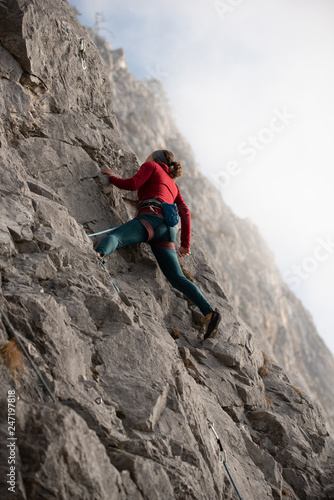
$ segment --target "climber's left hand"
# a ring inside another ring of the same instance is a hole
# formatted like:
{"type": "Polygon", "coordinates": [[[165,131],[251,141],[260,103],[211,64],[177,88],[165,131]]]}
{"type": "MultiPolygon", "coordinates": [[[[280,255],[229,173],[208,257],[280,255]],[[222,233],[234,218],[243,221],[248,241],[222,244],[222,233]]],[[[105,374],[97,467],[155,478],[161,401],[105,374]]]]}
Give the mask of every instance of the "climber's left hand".
{"type": "Polygon", "coordinates": [[[102,170],[101,173],[109,176],[112,175],[114,175],[111,169],[106,168],[102,170]]]}

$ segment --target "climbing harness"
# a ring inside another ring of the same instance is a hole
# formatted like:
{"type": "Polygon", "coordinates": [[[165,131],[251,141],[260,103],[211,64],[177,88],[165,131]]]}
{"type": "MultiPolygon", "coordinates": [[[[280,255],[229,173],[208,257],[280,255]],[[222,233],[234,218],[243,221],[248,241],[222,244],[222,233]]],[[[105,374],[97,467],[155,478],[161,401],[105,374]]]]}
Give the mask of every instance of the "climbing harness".
{"type": "Polygon", "coordinates": [[[114,228],[112,228],[99,232],[88,235],[90,237],[91,237],[102,234],[113,231],[114,230],[118,228],[116,227],[114,228]]]}
{"type": "Polygon", "coordinates": [[[113,280],[110,274],[104,265],[104,261],[98,257],[97,258],[97,259],[99,263],[107,274],[113,285],[117,293],[121,292],[113,280]]]}
{"type": "Polygon", "coordinates": [[[146,229],[148,236],[146,240],[146,243],[150,242],[153,239],[154,235],[154,230],[152,226],[144,217],[138,216],[136,218],[143,226],[146,229]]]}
{"type": "Polygon", "coordinates": [[[213,423],[209,420],[208,419],[209,428],[211,428],[216,438],[218,446],[219,446],[219,452],[220,458],[225,468],[229,478],[238,496],[239,500],[243,500],[235,484],[227,466],[227,459],[226,452],[223,448],[221,441],[217,434],[213,423]]]}
{"type": "Polygon", "coordinates": [[[46,389],[53,401],[56,402],[56,400],[40,372],[33,361],[25,347],[20,339],[16,333],[13,326],[12,325],[7,316],[2,309],[0,307],[0,311],[10,331],[20,346],[22,350],[32,366],[32,367],[36,373],[46,389]]]}
{"type": "MultiPolygon", "coordinates": [[[[145,219],[145,215],[152,215],[156,217],[161,219],[160,226],[164,221],[170,229],[172,227],[179,221],[179,217],[176,204],[169,204],[161,201],[156,197],[150,199],[142,200],[139,202],[137,214],[136,219],[144,226],[147,231],[148,235],[146,242],[153,246],[160,246],[158,245],[152,245],[150,242],[154,237],[157,225],[154,230],[149,221],[145,219]],[[142,212],[143,209],[149,209],[151,212],[146,211],[142,212]]],[[[170,248],[175,249],[174,243],[171,246],[169,240],[167,245],[161,246],[164,248],[170,248]]]]}
{"type": "Polygon", "coordinates": [[[177,205],[174,203],[171,204],[166,202],[162,202],[156,197],[151,199],[143,200],[139,203],[138,212],[145,208],[150,208],[151,211],[154,212],[154,215],[163,219],[169,227],[173,227],[178,224],[179,220],[179,215],[177,205]],[[160,213],[155,210],[159,208],[160,213]]]}
{"type": "Polygon", "coordinates": [[[87,66],[86,65],[86,44],[84,39],[81,39],[80,42],[80,54],[82,66],[83,70],[86,70],[87,66]]]}

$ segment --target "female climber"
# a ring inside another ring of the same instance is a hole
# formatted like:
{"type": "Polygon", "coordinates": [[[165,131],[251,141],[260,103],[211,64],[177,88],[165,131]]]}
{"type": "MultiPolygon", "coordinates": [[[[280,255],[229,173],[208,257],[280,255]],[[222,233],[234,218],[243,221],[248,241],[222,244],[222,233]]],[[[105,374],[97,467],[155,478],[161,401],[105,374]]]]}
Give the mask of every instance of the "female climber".
{"type": "Polygon", "coordinates": [[[189,210],[183,199],[179,189],[174,180],[182,175],[182,166],[180,162],[175,161],[173,154],[166,150],[157,150],[152,153],[134,176],[126,179],[121,179],[113,175],[111,169],[105,169],[101,172],[107,175],[114,186],[124,190],[137,191],[139,202],[137,216],[133,219],[117,228],[109,235],[103,239],[96,249],[96,254],[99,259],[106,257],[122,246],[143,242],[149,243],[160,268],[167,279],[173,287],[181,292],[197,305],[204,316],[204,339],[215,336],[221,317],[220,313],[213,309],[198,287],[184,276],[177,255],[185,257],[190,255],[191,218],[189,210]],[[181,245],[176,253],[175,247],[176,233],[174,228],[167,225],[164,219],[162,203],[176,204],[181,220],[181,245]]]}

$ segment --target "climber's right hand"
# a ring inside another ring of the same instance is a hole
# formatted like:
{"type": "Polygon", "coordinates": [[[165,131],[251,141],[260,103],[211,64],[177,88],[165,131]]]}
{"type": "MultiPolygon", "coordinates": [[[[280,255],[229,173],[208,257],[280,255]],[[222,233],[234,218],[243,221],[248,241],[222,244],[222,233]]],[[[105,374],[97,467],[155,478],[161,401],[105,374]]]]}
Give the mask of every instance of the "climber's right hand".
{"type": "Polygon", "coordinates": [[[181,246],[177,252],[178,256],[183,257],[189,256],[191,253],[190,248],[186,248],[181,246]]]}

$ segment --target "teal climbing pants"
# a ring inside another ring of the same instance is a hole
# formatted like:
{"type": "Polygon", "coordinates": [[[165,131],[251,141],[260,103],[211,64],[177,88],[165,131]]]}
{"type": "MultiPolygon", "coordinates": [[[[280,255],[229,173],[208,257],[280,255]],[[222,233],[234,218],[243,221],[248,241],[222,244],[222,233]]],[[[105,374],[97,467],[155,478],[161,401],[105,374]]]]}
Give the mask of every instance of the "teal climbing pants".
{"type": "MultiPolygon", "coordinates": [[[[176,253],[175,248],[165,248],[153,245],[160,242],[172,241],[174,244],[176,237],[176,233],[174,228],[169,227],[157,217],[148,215],[140,216],[148,221],[154,231],[154,236],[150,242],[152,246],[151,248],[161,270],[172,286],[190,299],[194,304],[198,306],[203,315],[206,315],[212,311],[212,307],[196,285],[186,278],[183,273],[176,253]]],[[[105,257],[113,253],[116,249],[128,245],[147,241],[148,234],[147,230],[139,220],[135,218],[119,227],[101,241],[96,250],[101,256],[105,257]]]]}

